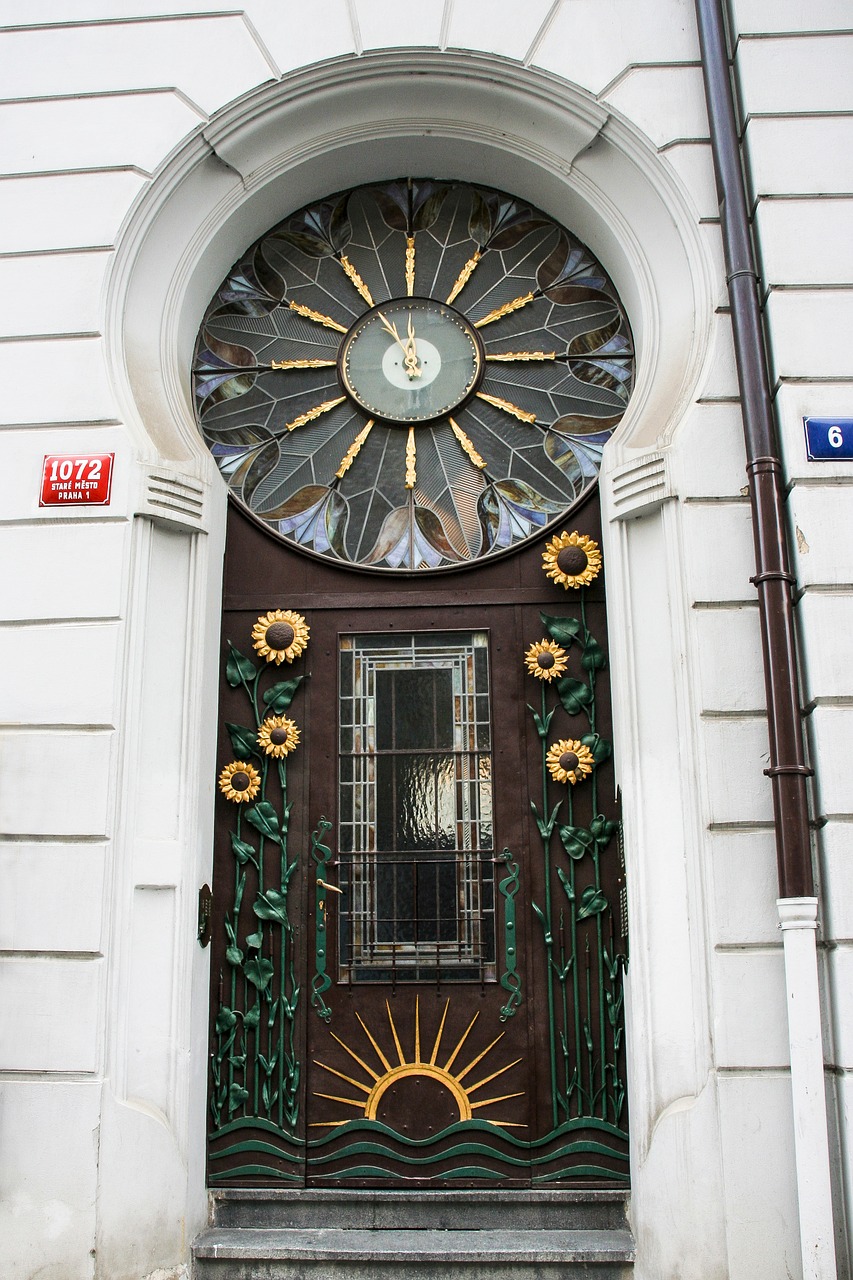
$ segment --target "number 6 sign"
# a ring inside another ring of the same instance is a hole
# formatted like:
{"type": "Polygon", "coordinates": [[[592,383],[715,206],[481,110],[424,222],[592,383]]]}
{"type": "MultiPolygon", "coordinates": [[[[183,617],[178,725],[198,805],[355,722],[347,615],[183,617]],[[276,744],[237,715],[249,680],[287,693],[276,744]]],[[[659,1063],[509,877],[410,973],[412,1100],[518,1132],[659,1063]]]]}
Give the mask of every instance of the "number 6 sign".
{"type": "Polygon", "coordinates": [[[101,455],[48,455],[44,456],[39,506],[64,505],[109,505],[114,453],[101,455]]]}
{"type": "Polygon", "coordinates": [[[809,461],[827,461],[848,460],[853,458],[853,419],[845,418],[827,418],[807,417],[803,419],[806,437],[806,453],[809,461]]]}

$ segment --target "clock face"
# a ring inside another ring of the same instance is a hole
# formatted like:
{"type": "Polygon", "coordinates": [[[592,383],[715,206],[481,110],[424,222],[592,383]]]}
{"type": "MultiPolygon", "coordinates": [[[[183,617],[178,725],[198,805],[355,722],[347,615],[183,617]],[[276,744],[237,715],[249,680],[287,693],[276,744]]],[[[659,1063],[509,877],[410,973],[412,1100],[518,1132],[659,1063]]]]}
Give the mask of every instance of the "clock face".
{"type": "Polygon", "coordinates": [[[563,520],[597,479],[603,447],[625,412],[634,368],[630,332],[614,288],[592,254],[566,230],[532,206],[503,193],[459,183],[405,179],[333,195],[287,218],[253,245],[224,280],[204,318],[194,359],[194,389],[200,429],[235,499],[274,534],[302,550],[353,568],[406,573],[459,568],[509,552],[563,520]]]}
{"type": "Polygon", "coordinates": [[[401,425],[434,422],[459,408],[477,385],[483,366],[482,345],[476,331],[460,313],[433,300],[412,298],[395,300],[377,307],[356,322],[342,344],[340,359],[341,378],[346,391],[365,411],[388,422],[401,425]]]}

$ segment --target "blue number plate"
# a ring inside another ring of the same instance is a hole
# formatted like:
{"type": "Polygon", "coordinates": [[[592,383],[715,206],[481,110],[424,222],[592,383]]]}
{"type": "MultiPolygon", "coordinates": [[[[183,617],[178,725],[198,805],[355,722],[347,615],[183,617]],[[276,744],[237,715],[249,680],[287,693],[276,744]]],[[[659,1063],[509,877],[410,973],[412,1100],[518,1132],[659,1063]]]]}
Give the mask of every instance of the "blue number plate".
{"type": "Polygon", "coordinates": [[[807,418],[803,418],[806,438],[806,452],[809,460],[836,460],[853,459],[853,418],[807,418]]]}

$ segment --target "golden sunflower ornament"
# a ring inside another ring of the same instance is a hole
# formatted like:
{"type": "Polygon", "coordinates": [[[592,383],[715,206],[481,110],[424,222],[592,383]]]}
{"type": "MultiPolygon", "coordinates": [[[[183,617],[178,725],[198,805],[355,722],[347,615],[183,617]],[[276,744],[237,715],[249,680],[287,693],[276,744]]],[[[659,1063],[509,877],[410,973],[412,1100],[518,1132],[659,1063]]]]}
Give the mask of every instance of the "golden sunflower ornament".
{"type": "Polygon", "coordinates": [[[303,616],[293,611],[275,609],[258,618],[252,630],[253,648],[268,662],[274,662],[278,665],[283,661],[291,662],[305,650],[309,636],[309,629],[303,616]]]}
{"type": "Polygon", "coordinates": [[[549,748],[546,759],[548,770],[556,781],[574,785],[585,780],[592,771],[594,764],[593,756],[587,747],[578,740],[560,740],[549,748]]]}
{"type": "Polygon", "coordinates": [[[566,589],[573,588],[577,589],[592,582],[601,571],[602,559],[598,544],[590,538],[575,531],[568,533],[564,531],[549,541],[543,554],[543,568],[548,576],[566,589]]]}
{"type": "Polygon", "coordinates": [[[561,676],[568,669],[564,649],[551,640],[545,639],[531,645],[525,653],[525,662],[529,671],[533,676],[547,682],[551,681],[561,676]]]}
{"type": "Polygon", "coordinates": [[[279,758],[284,757],[291,753],[300,742],[300,733],[299,729],[294,721],[284,716],[272,716],[266,718],[259,728],[257,736],[258,745],[268,755],[279,758]]]}
{"type": "Polygon", "coordinates": [[[238,803],[244,803],[253,800],[261,785],[260,775],[252,765],[243,761],[233,761],[222,770],[219,779],[219,787],[227,800],[238,803]]]}

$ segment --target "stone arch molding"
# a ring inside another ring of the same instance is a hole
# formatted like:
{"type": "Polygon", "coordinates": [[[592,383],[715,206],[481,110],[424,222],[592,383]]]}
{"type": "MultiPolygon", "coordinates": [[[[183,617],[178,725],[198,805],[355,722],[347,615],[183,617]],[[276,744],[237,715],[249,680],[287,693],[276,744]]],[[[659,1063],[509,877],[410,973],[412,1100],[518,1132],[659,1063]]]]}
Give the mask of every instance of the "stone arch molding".
{"type": "Polygon", "coordinates": [[[610,466],[667,443],[692,395],[707,355],[712,275],[690,203],[673,173],[632,123],[609,112],[584,91],[550,74],[492,57],[470,54],[394,52],[340,59],[301,70],[228,106],[166,162],[127,220],[108,284],[106,326],[110,371],[122,411],[145,462],[220,483],[194,423],[188,373],[196,333],[209,298],[243,249],[289,212],[332,190],[415,171],[499,186],[535,203],[578,234],[606,266],[629,312],[638,350],[638,375],[632,403],[610,447],[610,466]]]}
{"type": "MultiPolygon", "coordinates": [[[[217,672],[218,604],[226,506],[226,488],[195,426],[188,375],[196,334],[209,298],[246,247],[290,212],[335,189],[417,172],[495,185],[530,200],[585,241],[607,269],[629,313],[638,351],[638,376],[630,405],[605,455],[601,492],[612,521],[606,529],[615,723],[619,723],[619,759],[636,940],[626,1007],[639,1032],[630,1064],[634,1223],[639,1248],[660,1262],[653,1274],[674,1274],[684,1257],[718,1256],[720,1195],[707,1154],[717,1123],[707,1082],[710,1051],[700,870],[681,851],[698,849],[702,822],[696,786],[695,723],[685,669],[686,603],[677,504],[667,502],[666,447],[693,401],[710,357],[714,278],[694,209],[672,170],[638,128],[558,77],[482,54],[393,52],[339,59],[301,70],[232,103],[169,157],[130,213],[119,242],[105,295],[107,360],[119,408],[145,474],[136,532],[134,608],[156,633],[163,602],[184,592],[186,625],[162,657],[183,697],[166,718],[185,754],[181,777],[206,782],[184,788],[182,864],[169,870],[185,889],[184,938],[194,936],[193,898],[210,871],[217,672]],[[672,1210],[671,1170],[684,1168],[683,1198],[660,1234],[662,1187],[672,1210]],[[636,691],[664,684],[668,698],[647,715],[636,691]],[[623,519],[655,510],[655,520],[623,519]],[[663,773],[661,741],[671,750],[663,773]]],[[[205,1057],[187,1053],[175,1078],[174,1125],[189,1168],[174,1154],[172,1179],[186,1185],[186,1215],[173,1194],[173,1235],[200,1228],[204,1218],[205,1057]]],[[[130,654],[121,794],[126,816],[160,780],[137,767],[133,728],[163,709],[156,688],[141,681],[144,648],[139,641],[130,654]]],[[[186,1050],[204,1041],[207,1009],[207,953],[194,948],[183,969],[163,977],[162,1002],[173,1001],[186,1050]]],[[[144,1240],[167,1187],[158,1131],[149,1137],[150,1202],[139,1197],[138,1237],[144,1240]]],[[[101,1145],[102,1152],[139,1151],[135,1114],[116,1110],[115,1126],[134,1138],[101,1145]]],[[[116,938],[135,937],[130,889],[117,884],[116,938]]],[[[102,1159],[102,1176],[115,1186],[129,1175],[119,1155],[102,1159]]],[[[117,987],[129,991],[131,964],[120,952],[117,987]]],[[[116,859],[117,875],[129,877],[133,851],[116,859]]],[[[125,818],[120,839],[130,844],[133,821],[125,818]]],[[[131,1057],[116,1031],[116,1058],[131,1057]]],[[[128,1044],[146,1032],[129,1027],[128,1044]]]]}

